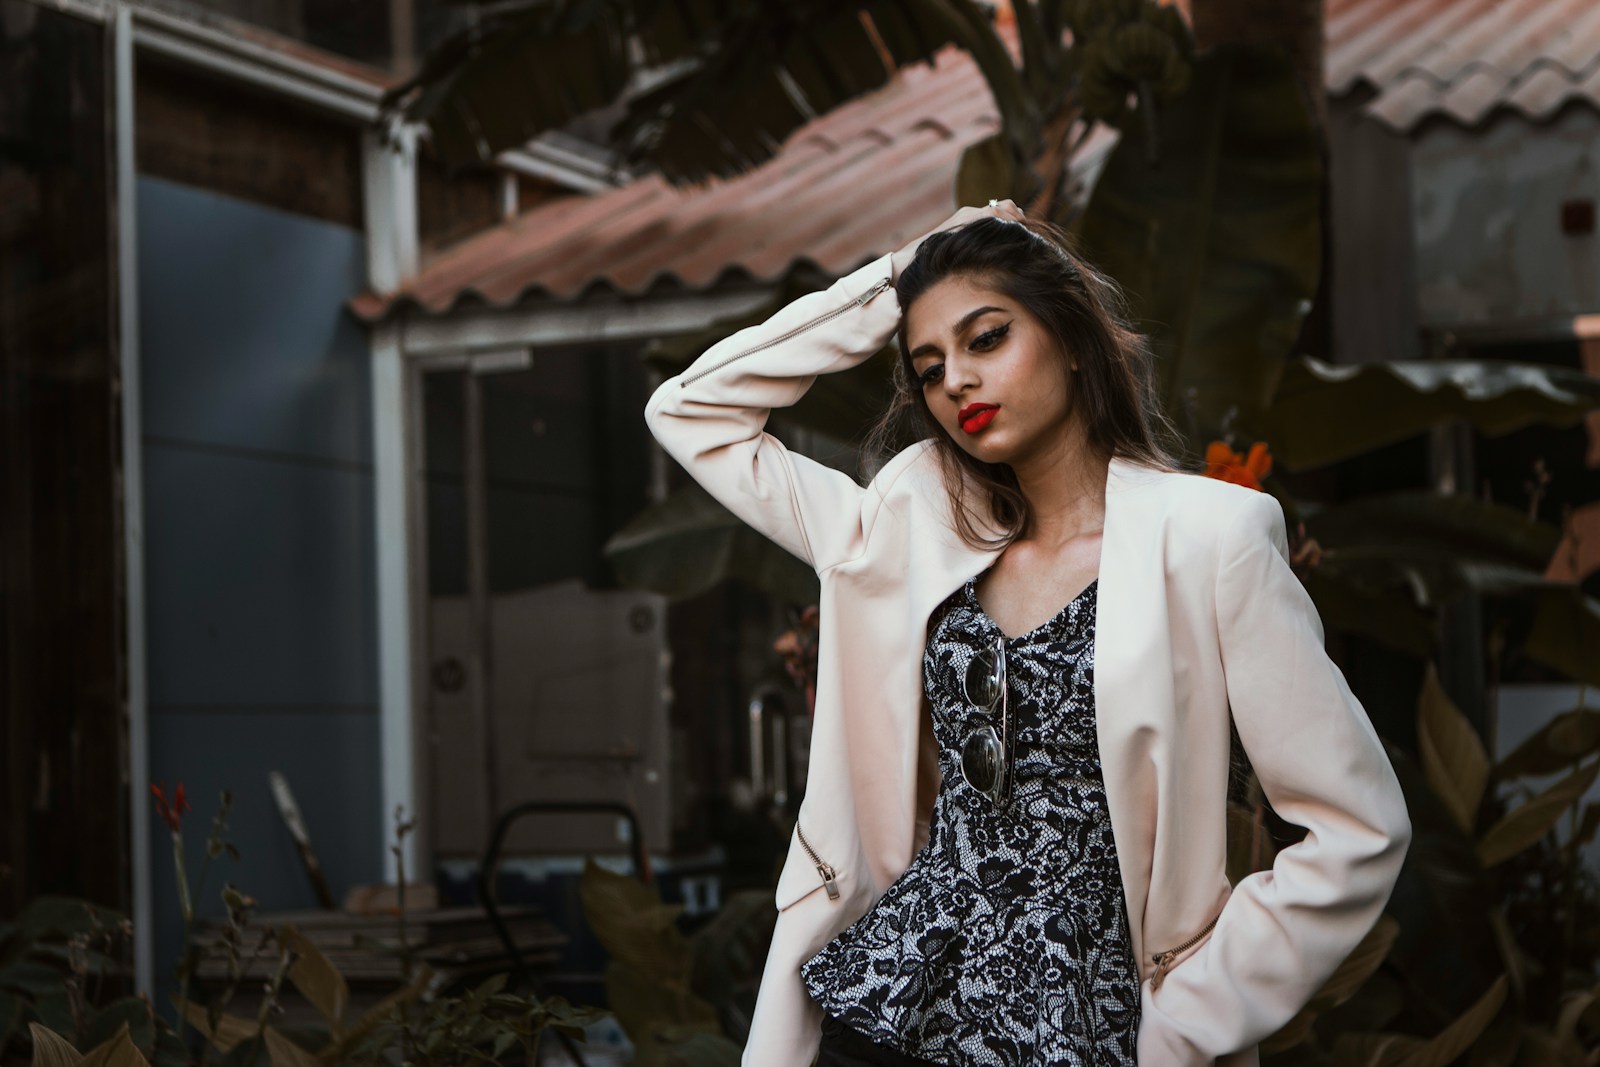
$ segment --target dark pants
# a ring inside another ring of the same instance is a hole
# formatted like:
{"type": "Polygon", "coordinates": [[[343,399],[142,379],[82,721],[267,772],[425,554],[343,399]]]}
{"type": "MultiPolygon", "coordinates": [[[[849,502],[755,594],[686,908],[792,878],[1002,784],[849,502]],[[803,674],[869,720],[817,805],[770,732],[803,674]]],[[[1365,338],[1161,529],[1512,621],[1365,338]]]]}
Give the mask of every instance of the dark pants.
{"type": "Polygon", "coordinates": [[[909,1056],[891,1047],[879,1044],[832,1016],[824,1013],[821,1028],[821,1039],[816,1067],[940,1067],[931,1061],[909,1056]]]}

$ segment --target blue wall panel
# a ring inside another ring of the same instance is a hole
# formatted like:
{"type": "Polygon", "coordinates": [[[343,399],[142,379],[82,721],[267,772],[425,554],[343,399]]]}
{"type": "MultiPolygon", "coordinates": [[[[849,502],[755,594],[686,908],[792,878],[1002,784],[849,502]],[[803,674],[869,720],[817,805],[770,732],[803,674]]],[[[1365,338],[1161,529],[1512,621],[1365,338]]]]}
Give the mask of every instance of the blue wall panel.
{"type": "MultiPolygon", "coordinates": [[[[385,842],[380,800],[371,419],[365,339],[342,305],[363,283],[363,239],[355,230],[144,176],[138,181],[139,266],[152,781],[185,784],[195,808],[186,825],[191,875],[198,872],[203,839],[220,789],[237,796],[229,834],[243,858],[222,868],[197,904],[203,917],[221,912],[217,893],[224,877],[274,911],[315,903],[290,839],[267,794],[267,772],[281,770],[294,788],[336,897],[353,884],[381,879],[385,842]]],[[[157,976],[168,990],[181,933],[165,827],[156,823],[157,976]]]]}
{"type": "Polygon", "coordinates": [[[145,445],[147,615],[151,704],[159,709],[200,705],[365,705],[374,710],[377,703],[372,483],[369,471],[148,441],[145,445]]]}
{"type": "Polygon", "coordinates": [[[139,262],[144,434],[154,438],[202,442],[329,460],[371,462],[371,423],[366,347],[361,328],[343,309],[343,302],[364,286],[362,234],[346,228],[154,178],[139,178],[140,246],[139,262]]]}
{"type": "MultiPolygon", "coordinates": [[[[285,775],[304,815],[314,846],[337,898],[351,885],[380,879],[384,847],[377,763],[378,721],[374,714],[276,711],[245,712],[218,708],[151,716],[151,780],[157,784],[183,782],[193,809],[185,819],[186,861],[191,881],[198,877],[204,858],[204,842],[223,789],[235,795],[226,839],[238,847],[240,859],[218,858],[196,908],[203,917],[221,915],[220,891],[225,880],[257,899],[263,911],[315,908],[318,903],[268,790],[267,773],[276,769],[285,775]]],[[[158,984],[169,989],[182,942],[182,925],[176,897],[170,834],[152,814],[158,984]]]]}

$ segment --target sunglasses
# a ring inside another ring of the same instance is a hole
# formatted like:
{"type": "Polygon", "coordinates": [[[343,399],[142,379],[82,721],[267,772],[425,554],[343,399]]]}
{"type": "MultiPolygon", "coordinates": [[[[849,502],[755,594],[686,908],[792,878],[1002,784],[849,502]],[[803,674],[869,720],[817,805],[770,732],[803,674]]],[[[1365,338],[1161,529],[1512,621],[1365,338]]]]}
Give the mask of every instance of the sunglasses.
{"type": "Polygon", "coordinates": [[[961,753],[961,768],[964,779],[975,790],[987,796],[996,807],[1002,810],[1008,806],[1014,758],[1012,730],[1008,715],[1007,676],[1003,637],[996,637],[992,645],[975,653],[963,678],[964,698],[991,719],[968,734],[961,753]],[[993,720],[996,704],[1000,709],[998,731],[993,720]]]}

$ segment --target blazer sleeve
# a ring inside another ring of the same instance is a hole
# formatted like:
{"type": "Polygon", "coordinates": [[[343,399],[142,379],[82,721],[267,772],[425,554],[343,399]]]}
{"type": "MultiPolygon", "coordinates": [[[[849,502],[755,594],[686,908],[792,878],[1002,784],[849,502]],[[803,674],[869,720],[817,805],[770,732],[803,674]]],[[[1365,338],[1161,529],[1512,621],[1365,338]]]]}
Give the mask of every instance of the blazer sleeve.
{"type": "Polygon", "coordinates": [[[1141,1062],[1192,1064],[1251,1047],[1278,1030],[1298,1012],[1373,926],[1389,898],[1412,833],[1398,780],[1369,718],[1324,648],[1323,629],[1314,604],[1290,566],[1283,511],[1270,494],[1248,494],[1221,534],[1216,590],[1217,624],[1227,691],[1237,731],[1269,801],[1283,818],[1309,831],[1302,841],[1280,852],[1271,869],[1249,875],[1235,886],[1208,941],[1169,972],[1158,990],[1143,987],[1142,1010],[1148,1015],[1151,1048],[1141,1042],[1141,1062]]]}
{"type": "Polygon", "coordinates": [[[771,409],[793,405],[810,387],[817,375],[847,369],[869,358],[891,340],[900,320],[899,300],[891,283],[890,256],[885,255],[820,291],[795,300],[761,324],[741,330],[712,346],[681,374],[664,381],[646,405],[645,419],[656,440],[712,495],[740,519],[820,571],[860,554],[862,488],[848,475],[790,451],[764,428],[771,409]]]}

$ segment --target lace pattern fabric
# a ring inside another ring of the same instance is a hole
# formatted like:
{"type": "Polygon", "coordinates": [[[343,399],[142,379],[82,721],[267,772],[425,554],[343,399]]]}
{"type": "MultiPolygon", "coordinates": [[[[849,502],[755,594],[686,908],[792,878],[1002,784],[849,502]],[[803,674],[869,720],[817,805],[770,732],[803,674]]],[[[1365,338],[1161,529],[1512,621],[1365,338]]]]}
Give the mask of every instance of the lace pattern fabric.
{"type": "Polygon", "coordinates": [[[1011,714],[1017,731],[1014,795],[1009,809],[1000,812],[962,778],[959,754],[969,732],[985,719],[963,696],[962,678],[974,652],[1002,633],[977,602],[975,575],[940,607],[925,651],[924,674],[943,780],[935,803],[927,845],[870,910],[803,965],[800,974],[811,996],[825,1011],[876,1041],[937,1063],[1011,1065],[1134,1065],[1140,985],[1130,948],[1125,904],[1099,761],[1094,715],[1093,660],[1097,579],[1045,624],[1005,642],[1011,714]]]}

